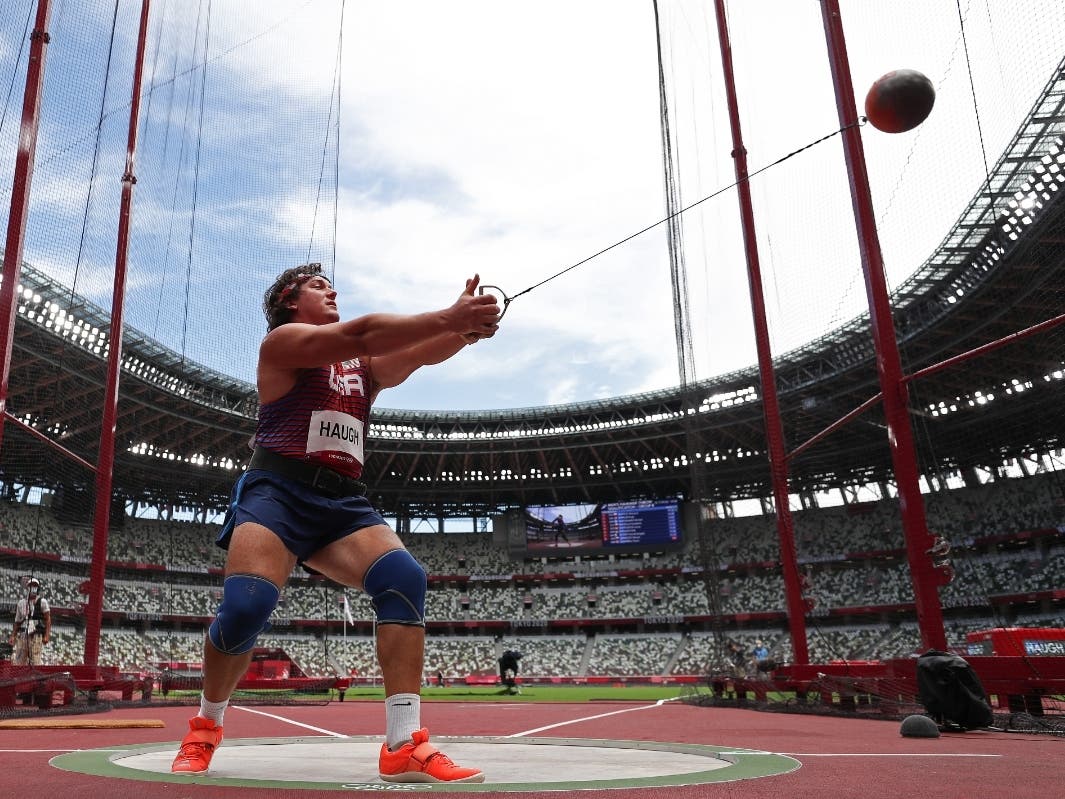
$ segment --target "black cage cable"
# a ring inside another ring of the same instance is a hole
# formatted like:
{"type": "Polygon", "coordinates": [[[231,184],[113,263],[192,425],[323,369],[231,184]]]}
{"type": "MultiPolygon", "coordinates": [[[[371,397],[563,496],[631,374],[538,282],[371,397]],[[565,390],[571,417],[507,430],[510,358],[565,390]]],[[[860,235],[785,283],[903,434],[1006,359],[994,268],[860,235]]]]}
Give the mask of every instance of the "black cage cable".
{"type": "Polygon", "coordinates": [[[514,300],[620,246],[702,204],[738,186],[741,182],[748,181],[770,169],[852,128],[862,126],[869,120],[864,116],[859,116],[857,120],[777,159],[742,178],[731,183],[683,207],[661,219],[639,230],[534,284],[512,295],[508,295],[497,285],[481,285],[480,293],[490,292],[499,296],[503,303],[500,319],[504,316],[510,304],[514,300]]]}

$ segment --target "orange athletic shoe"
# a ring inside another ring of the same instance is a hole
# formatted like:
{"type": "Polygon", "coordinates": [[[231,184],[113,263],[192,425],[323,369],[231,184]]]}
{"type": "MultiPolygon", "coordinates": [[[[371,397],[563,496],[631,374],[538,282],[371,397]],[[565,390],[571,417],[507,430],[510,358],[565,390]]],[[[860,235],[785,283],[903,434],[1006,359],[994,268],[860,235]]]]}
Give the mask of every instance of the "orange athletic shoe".
{"type": "Polygon", "coordinates": [[[382,745],[379,760],[379,772],[383,781],[393,783],[479,783],[484,781],[484,773],[478,769],[458,766],[447,756],[438,750],[428,742],[428,729],[422,728],[412,734],[413,743],[405,744],[395,751],[390,751],[386,745],[382,745]]]}
{"type": "Polygon", "coordinates": [[[183,740],[179,751],[172,764],[171,773],[194,775],[207,772],[214,750],[223,740],[223,728],[214,724],[211,720],[196,716],[189,721],[190,730],[183,740]]]}

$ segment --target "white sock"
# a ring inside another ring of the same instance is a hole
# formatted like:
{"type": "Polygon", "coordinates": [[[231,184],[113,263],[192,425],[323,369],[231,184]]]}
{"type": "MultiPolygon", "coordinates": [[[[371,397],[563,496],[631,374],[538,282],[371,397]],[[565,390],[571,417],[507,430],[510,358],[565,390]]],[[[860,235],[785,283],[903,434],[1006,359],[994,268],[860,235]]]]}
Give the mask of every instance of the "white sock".
{"type": "Polygon", "coordinates": [[[421,728],[420,717],[420,694],[400,693],[385,698],[386,720],[386,744],[390,750],[394,750],[405,743],[412,742],[412,733],[421,728]]]}
{"type": "Polygon", "coordinates": [[[199,715],[202,717],[213,721],[216,726],[223,726],[223,719],[226,707],[228,706],[229,700],[225,700],[218,702],[207,701],[201,692],[200,710],[199,715]]]}

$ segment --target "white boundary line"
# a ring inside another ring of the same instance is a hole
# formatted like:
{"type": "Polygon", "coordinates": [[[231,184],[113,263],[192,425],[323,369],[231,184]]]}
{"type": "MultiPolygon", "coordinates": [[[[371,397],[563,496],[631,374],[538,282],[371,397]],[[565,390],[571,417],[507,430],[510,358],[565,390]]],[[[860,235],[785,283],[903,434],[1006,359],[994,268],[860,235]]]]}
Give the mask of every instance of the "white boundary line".
{"type": "MultiPolygon", "coordinates": [[[[1001,754],[954,753],[815,753],[771,752],[767,750],[748,750],[720,750],[717,754],[742,756],[759,755],[777,755],[797,758],[810,757],[898,757],[902,758],[915,757],[940,758],[1001,758],[1001,754]]],[[[658,700],[654,704],[644,705],[559,722],[501,737],[508,738],[519,738],[552,729],[582,722],[604,718],[625,713],[657,708],[668,702],[677,701],[680,697],[658,700]]]]}
{"type": "Polygon", "coordinates": [[[654,704],[635,707],[588,716],[560,722],[500,737],[509,738],[517,738],[560,727],[583,722],[612,716],[624,713],[646,710],[656,708],[667,702],[676,701],[679,697],[657,700],[654,704]]]}
{"type": "Polygon", "coordinates": [[[312,731],[339,738],[348,738],[348,735],[302,723],[285,717],[246,707],[230,705],[230,709],[239,710],[271,718],[291,724],[312,731]]]}
{"type": "Polygon", "coordinates": [[[124,752],[129,751],[129,747],[121,747],[119,748],[93,748],[89,749],[75,748],[37,749],[0,749],[0,753],[34,753],[57,752],[63,753],[89,751],[93,751],[124,752]]]}
{"type": "Polygon", "coordinates": [[[999,758],[1005,756],[1001,754],[959,753],[803,753],[779,752],[778,754],[794,757],[908,757],[953,758],[999,758]]]}

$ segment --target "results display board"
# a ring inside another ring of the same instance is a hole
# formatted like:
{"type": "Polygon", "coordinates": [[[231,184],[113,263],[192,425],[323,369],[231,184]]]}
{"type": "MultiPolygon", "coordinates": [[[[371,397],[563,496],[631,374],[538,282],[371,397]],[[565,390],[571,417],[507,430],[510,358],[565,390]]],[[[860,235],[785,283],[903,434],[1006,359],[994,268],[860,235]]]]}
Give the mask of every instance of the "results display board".
{"type": "Polygon", "coordinates": [[[633,501],[603,505],[600,514],[602,541],[605,547],[627,546],[648,547],[670,544],[680,544],[681,534],[678,504],[676,500],[660,501],[633,501]]]}

